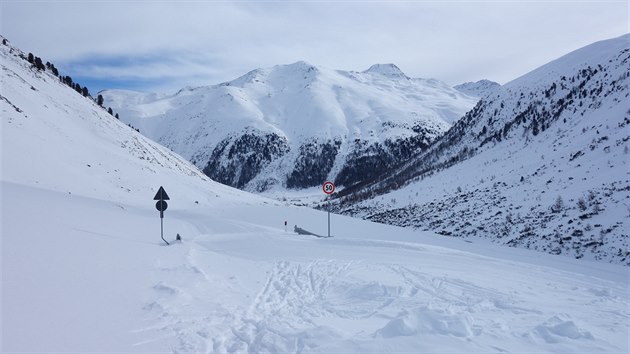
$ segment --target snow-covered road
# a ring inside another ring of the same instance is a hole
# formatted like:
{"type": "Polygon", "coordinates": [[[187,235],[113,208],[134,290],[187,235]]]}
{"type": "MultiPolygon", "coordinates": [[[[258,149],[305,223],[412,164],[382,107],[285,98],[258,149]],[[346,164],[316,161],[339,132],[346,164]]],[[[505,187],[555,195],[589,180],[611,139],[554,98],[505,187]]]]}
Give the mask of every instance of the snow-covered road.
{"type": "MultiPolygon", "coordinates": [[[[612,352],[625,350],[628,318],[628,291],[625,285],[529,264],[514,263],[436,248],[373,242],[368,247],[362,241],[346,242],[304,240],[297,242],[285,240],[288,236],[258,235],[268,247],[246,247],[255,255],[248,257],[242,251],[241,242],[231,243],[234,253],[240,253],[243,258],[233,257],[220,268],[200,259],[217,257],[217,251],[213,251],[212,237],[202,237],[194,242],[204,248],[189,254],[187,267],[203,274],[214,272],[226,273],[219,283],[228,288],[241,283],[237,288],[250,290],[248,299],[227,312],[222,305],[216,306],[209,312],[200,307],[197,315],[171,318],[176,328],[171,328],[185,351],[202,347],[209,352],[397,352],[401,351],[422,352],[576,352],[612,352]],[[252,258],[259,259],[266,249],[280,249],[286,241],[294,246],[283,255],[255,263],[259,273],[265,270],[264,276],[251,278],[252,258]],[[219,323],[205,324],[214,312],[226,314],[219,323]],[[191,320],[198,324],[181,333],[180,322],[191,320]],[[239,266],[243,261],[250,266],[239,266]]],[[[167,301],[186,304],[188,299],[212,298],[216,291],[205,283],[207,276],[202,276],[193,293],[184,290],[168,292],[167,301]],[[209,292],[199,291],[205,284],[209,292]]],[[[159,291],[173,288],[160,282],[159,291]]],[[[227,242],[221,242],[219,248],[226,251],[227,242]]]]}
{"type": "Polygon", "coordinates": [[[627,353],[630,311],[627,267],[578,260],[478,242],[468,242],[333,215],[333,238],[326,239],[285,233],[281,221],[285,217],[313,230],[325,227],[325,213],[308,209],[254,202],[240,205],[229,202],[225,208],[168,209],[164,225],[167,240],[181,232],[184,242],[165,247],[159,237],[159,214],[149,201],[146,208],[3,182],[2,296],[3,346],[4,352],[166,352],[170,353],[445,352],[590,352],[627,353]]]}

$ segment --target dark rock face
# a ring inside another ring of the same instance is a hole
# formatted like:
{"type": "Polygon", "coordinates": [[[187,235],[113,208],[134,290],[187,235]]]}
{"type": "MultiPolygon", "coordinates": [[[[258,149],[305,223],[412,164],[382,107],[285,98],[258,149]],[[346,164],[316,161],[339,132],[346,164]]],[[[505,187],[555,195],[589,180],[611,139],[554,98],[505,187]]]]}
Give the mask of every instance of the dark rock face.
{"type": "Polygon", "coordinates": [[[385,171],[392,162],[391,156],[382,144],[378,143],[370,145],[365,141],[357,139],[354,142],[354,147],[352,151],[348,156],[346,162],[335,180],[335,184],[348,186],[363,180],[372,178],[385,171]]]}
{"type": "Polygon", "coordinates": [[[320,185],[327,177],[332,168],[340,147],[342,143],[341,140],[330,140],[324,144],[313,141],[301,146],[299,154],[295,161],[293,171],[287,177],[286,184],[288,188],[306,188],[320,185]]]}
{"type": "Polygon", "coordinates": [[[215,181],[241,189],[250,181],[265,167],[272,161],[285,155],[290,149],[286,138],[280,136],[272,133],[264,134],[256,134],[249,132],[237,137],[229,137],[221,141],[215,148],[207,165],[202,171],[215,181]]]}
{"type": "Polygon", "coordinates": [[[203,172],[215,181],[237,188],[263,192],[275,185],[283,185],[287,188],[296,189],[308,188],[320,185],[329,178],[334,180],[339,186],[350,186],[376,177],[410,158],[428,147],[438,132],[419,124],[415,126],[399,126],[384,122],[384,129],[403,129],[413,134],[395,139],[389,139],[379,142],[356,139],[352,142],[344,141],[343,137],[324,140],[312,138],[298,147],[299,151],[287,156],[291,148],[287,139],[276,134],[250,130],[240,135],[233,135],[224,139],[216,145],[203,172]],[[288,163],[290,167],[282,172],[273,171],[274,167],[269,165],[278,159],[285,159],[279,164],[284,166],[288,163]],[[349,150],[348,155],[339,156],[342,146],[346,145],[343,150],[349,150]],[[338,169],[333,170],[336,160],[339,165],[338,169]]]}
{"type": "Polygon", "coordinates": [[[404,162],[408,161],[414,155],[426,149],[432,141],[429,137],[431,132],[427,129],[420,126],[412,128],[417,135],[411,136],[394,140],[390,139],[385,140],[383,144],[377,143],[369,145],[366,141],[355,139],[355,146],[352,152],[348,157],[342,169],[335,179],[335,183],[339,185],[349,186],[375,178],[404,162]]]}

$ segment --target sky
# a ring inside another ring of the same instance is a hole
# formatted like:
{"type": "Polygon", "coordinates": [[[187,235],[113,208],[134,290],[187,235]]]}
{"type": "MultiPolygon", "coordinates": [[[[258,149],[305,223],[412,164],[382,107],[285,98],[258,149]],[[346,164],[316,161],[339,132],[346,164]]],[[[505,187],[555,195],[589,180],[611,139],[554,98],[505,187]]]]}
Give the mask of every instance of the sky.
{"type": "Polygon", "coordinates": [[[129,89],[148,92],[172,93],[186,86],[212,85],[232,80],[254,69],[292,63],[302,60],[317,66],[350,71],[362,71],[377,63],[394,63],[410,77],[435,78],[452,85],[483,79],[489,79],[503,84],[571,51],[600,40],[616,37],[629,32],[629,1],[562,1],[558,0],[502,1],[476,1],[458,0],[436,1],[302,1],[106,0],[0,0],[0,32],[15,46],[54,64],[63,75],[68,75],[94,93],[104,89],[129,89]]]}

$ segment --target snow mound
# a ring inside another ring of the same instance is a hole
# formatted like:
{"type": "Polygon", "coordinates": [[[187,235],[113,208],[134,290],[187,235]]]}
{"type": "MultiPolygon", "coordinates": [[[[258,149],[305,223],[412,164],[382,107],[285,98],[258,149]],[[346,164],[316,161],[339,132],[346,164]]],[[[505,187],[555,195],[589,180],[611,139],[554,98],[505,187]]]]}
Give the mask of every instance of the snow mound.
{"type": "Polygon", "coordinates": [[[472,337],[481,333],[481,328],[475,325],[474,319],[468,312],[456,313],[442,309],[432,309],[428,307],[422,307],[409,311],[405,310],[396,318],[389,322],[375,333],[376,337],[390,338],[401,336],[409,336],[427,334],[449,335],[457,337],[472,337]]]}
{"type": "Polygon", "coordinates": [[[534,338],[538,337],[543,339],[546,343],[561,343],[567,339],[578,340],[582,339],[591,340],[595,339],[591,333],[578,327],[569,315],[563,314],[554,316],[538,326],[532,331],[531,336],[534,338]]]}

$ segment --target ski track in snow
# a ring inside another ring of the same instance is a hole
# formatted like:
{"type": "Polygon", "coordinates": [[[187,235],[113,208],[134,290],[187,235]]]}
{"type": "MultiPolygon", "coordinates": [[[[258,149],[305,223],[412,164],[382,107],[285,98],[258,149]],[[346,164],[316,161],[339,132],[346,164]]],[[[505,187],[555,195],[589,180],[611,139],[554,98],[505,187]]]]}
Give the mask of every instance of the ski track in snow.
{"type": "Polygon", "coordinates": [[[263,288],[256,297],[249,309],[243,313],[235,325],[231,326],[228,334],[220,341],[215,342],[214,350],[221,352],[294,352],[299,353],[305,348],[305,339],[310,336],[306,329],[318,326],[312,319],[322,315],[322,309],[318,306],[324,297],[332,279],[337,276],[343,271],[344,267],[340,267],[333,261],[323,262],[317,261],[304,265],[280,261],[275,264],[268,277],[263,288]]]}
{"type": "MultiPolygon", "coordinates": [[[[147,320],[158,324],[139,330],[149,333],[161,333],[151,340],[167,340],[173,353],[293,353],[338,351],[350,342],[361,351],[361,343],[385,341],[405,337],[420,341],[431,336],[442,336],[447,341],[461,341],[465,349],[472,345],[487,351],[506,352],[529,346],[543,352],[555,352],[562,341],[585,341],[601,351],[614,351],[606,339],[600,340],[588,325],[610,322],[611,317],[621,324],[629,322],[630,312],[622,310],[624,289],[591,286],[588,278],[578,287],[575,281],[563,283],[562,271],[557,271],[558,284],[547,283],[540,288],[528,287],[532,292],[524,292],[518,280],[508,281],[500,291],[491,280],[487,286],[452,275],[436,276],[434,271],[407,263],[374,263],[365,261],[322,259],[305,262],[286,261],[266,262],[266,278],[252,294],[247,308],[241,302],[231,307],[220,303],[222,296],[217,296],[216,285],[220,284],[236,294],[241,289],[214,278],[197,261],[203,257],[212,257],[198,244],[194,244],[186,256],[187,262],[183,265],[156,267],[156,276],[170,281],[157,280],[153,288],[157,299],[145,305],[145,310],[153,316],[147,320]],[[597,306],[599,318],[577,317],[578,313],[566,313],[555,305],[564,301],[572,302],[568,311],[583,306],[597,306]],[[512,349],[492,346],[493,338],[507,337],[519,344],[512,349]],[[555,296],[562,298],[559,302],[537,302],[537,297],[548,299],[555,296]]],[[[535,275],[525,276],[522,281],[535,283],[535,275]]],[[[371,346],[362,349],[369,351],[379,351],[371,346]]]]}

